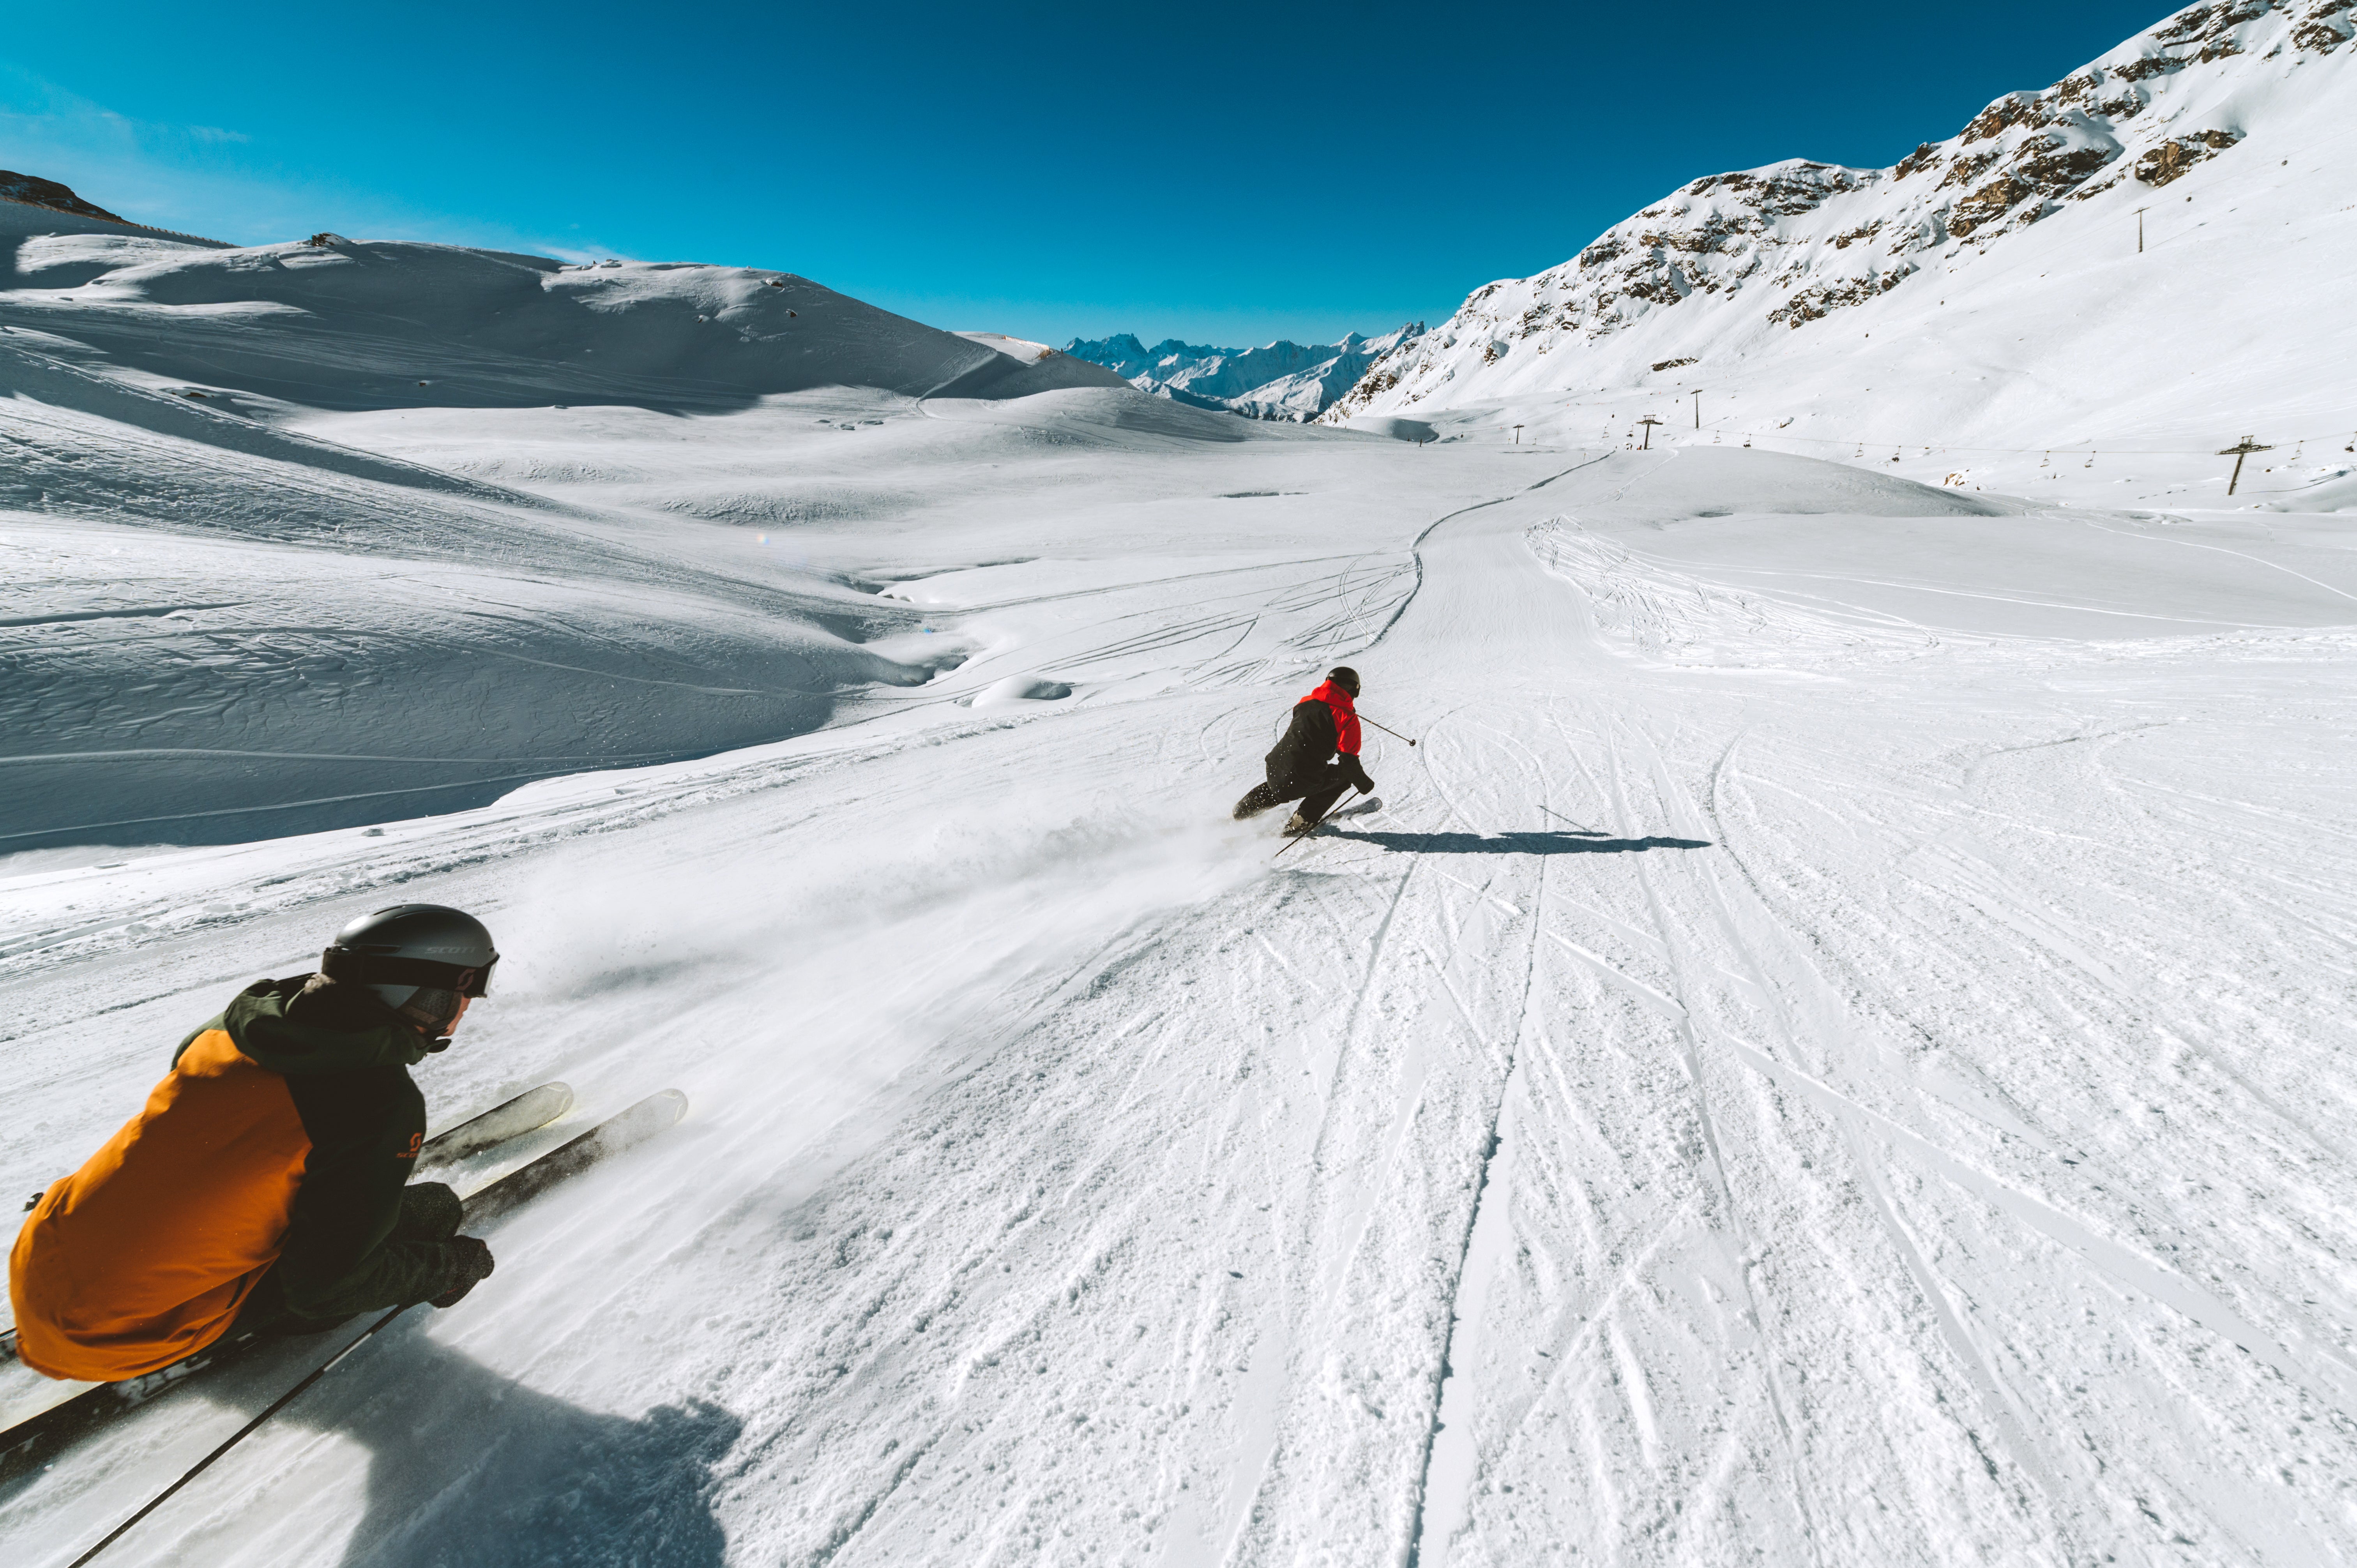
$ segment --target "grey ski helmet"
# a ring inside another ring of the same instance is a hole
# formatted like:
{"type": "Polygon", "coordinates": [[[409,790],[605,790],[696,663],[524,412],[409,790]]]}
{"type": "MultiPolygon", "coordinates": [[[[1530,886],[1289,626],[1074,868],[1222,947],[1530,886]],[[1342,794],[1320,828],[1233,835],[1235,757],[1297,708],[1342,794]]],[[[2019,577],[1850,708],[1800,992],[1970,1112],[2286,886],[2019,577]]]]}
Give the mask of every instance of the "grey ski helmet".
{"type": "Polygon", "coordinates": [[[403,904],[381,909],[348,923],[323,953],[319,972],[337,982],[366,988],[390,1008],[439,1031],[456,1016],[459,997],[483,997],[499,958],[489,931],[479,920],[456,908],[425,904],[403,904]]]}

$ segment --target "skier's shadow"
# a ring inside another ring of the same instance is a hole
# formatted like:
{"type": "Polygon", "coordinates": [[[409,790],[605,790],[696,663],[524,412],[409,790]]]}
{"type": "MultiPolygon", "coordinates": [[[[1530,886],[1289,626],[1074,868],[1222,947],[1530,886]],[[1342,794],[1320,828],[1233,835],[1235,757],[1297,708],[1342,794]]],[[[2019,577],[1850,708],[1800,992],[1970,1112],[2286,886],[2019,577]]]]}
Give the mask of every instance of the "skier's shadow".
{"type": "Polygon", "coordinates": [[[1536,854],[1541,855],[1637,853],[1659,849],[1688,850],[1713,847],[1711,842],[1671,837],[1618,838],[1584,831],[1510,832],[1492,835],[1467,832],[1418,833],[1381,832],[1353,832],[1337,827],[1330,836],[1403,853],[1427,854],[1536,854]]]}
{"type": "Polygon", "coordinates": [[[735,1444],[743,1423],[725,1409],[702,1402],[658,1408],[637,1419],[589,1412],[531,1390],[404,1324],[405,1329],[338,1370],[352,1376],[344,1398],[320,1398],[300,1420],[368,1447],[367,1514],[352,1532],[342,1561],[346,1568],[719,1568],[726,1557],[726,1535],[710,1509],[714,1466],[735,1444]]]}

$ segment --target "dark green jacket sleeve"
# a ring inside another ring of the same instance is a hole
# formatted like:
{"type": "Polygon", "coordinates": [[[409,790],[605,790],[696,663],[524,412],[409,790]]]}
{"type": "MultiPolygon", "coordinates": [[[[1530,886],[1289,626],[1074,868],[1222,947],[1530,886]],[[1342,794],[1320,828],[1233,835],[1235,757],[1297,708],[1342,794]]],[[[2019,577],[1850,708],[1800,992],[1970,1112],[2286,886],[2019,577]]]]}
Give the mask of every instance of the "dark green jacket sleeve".
{"type": "Polygon", "coordinates": [[[262,1289],[297,1317],[333,1322],[364,1311],[426,1299],[444,1290],[448,1249],[436,1239],[403,1233],[397,1223],[425,1128],[423,1100],[406,1070],[425,1055],[421,1036],[364,994],[332,986],[313,992],[308,975],[258,983],[240,993],[218,1021],[250,1059],[284,1077],[310,1145],[277,1261],[262,1289]]]}
{"type": "Polygon", "coordinates": [[[287,1079],[312,1144],[275,1272],[285,1306],[300,1316],[337,1320],[359,1312],[423,1301],[445,1288],[446,1248],[437,1241],[402,1239],[395,1234],[403,1197],[422,1141],[425,1120],[422,1098],[401,1068],[371,1068],[287,1079]]]}

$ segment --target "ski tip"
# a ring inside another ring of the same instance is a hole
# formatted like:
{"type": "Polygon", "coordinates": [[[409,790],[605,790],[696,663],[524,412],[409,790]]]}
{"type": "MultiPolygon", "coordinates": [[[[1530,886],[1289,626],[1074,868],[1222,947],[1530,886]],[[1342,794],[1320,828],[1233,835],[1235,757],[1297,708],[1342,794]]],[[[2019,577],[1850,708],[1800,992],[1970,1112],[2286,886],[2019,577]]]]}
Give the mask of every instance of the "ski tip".
{"type": "Polygon", "coordinates": [[[685,1116],[690,1102],[683,1090],[668,1088],[647,1097],[632,1108],[632,1114],[643,1114],[650,1122],[659,1122],[663,1125],[674,1124],[685,1116]]]}

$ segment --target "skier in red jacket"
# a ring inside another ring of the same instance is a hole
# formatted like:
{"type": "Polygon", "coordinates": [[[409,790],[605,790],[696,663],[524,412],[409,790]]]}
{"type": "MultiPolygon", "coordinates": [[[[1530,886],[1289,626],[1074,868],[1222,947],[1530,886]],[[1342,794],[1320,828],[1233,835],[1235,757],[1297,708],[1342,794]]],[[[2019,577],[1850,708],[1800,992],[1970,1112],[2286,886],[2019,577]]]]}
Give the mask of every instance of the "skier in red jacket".
{"type": "Polygon", "coordinates": [[[1347,789],[1353,787],[1372,795],[1375,786],[1360,763],[1361,728],[1353,703],[1361,688],[1358,673],[1347,666],[1329,671],[1323,683],[1295,705],[1286,732],[1265,757],[1266,781],[1254,787],[1234,807],[1233,817],[1243,821],[1287,800],[1300,800],[1302,803],[1286,825],[1286,833],[1297,836],[1312,830],[1347,789]]]}

